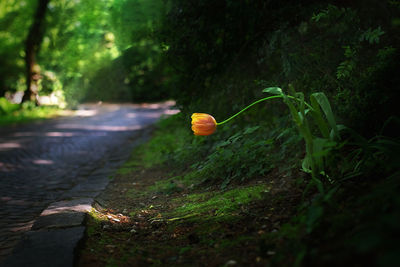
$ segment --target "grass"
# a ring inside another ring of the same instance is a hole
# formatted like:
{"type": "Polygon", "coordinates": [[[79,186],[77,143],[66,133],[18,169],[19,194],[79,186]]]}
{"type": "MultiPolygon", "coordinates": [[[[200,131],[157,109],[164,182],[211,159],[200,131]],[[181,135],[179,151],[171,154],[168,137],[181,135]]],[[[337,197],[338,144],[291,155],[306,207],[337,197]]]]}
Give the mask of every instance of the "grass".
{"type": "Polygon", "coordinates": [[[269,189],[268,185],[262,184],[264,185],[258,185],[234,188],[225,192],[206,192],[195,194],[191,194],[185,197],[181,197],[173,200],[182,205],[174,210],[173,214],[177,216],[185,216],[196,213],[199,214],[206,214],[212,211],[214,216],[218,217],[238,211],[242,205],[245,205],[252,201],[261,199],[263,194],[267,194],[269,189]]]}
{"type": "Polygon", "coordinates": [[[59,116],[63,116],[67,114],[64,110],[59,109],[58,107],[48,106],[42,106],[36,107],[30,103],[26,103],[22,105],[17,104],[13,104],[9,102],[4,98],[0,98],[0,125],[8,125],[24,123],[32,121],[53,118],[59,116]]]}

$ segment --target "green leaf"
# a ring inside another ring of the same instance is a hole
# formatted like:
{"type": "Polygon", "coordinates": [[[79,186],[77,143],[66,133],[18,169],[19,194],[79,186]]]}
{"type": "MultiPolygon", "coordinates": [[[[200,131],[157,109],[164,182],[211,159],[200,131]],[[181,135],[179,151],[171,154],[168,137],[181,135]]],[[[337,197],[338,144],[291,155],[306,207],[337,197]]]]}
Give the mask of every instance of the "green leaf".
{"type": "Polygon", "coordinates": [[[283,93],[281,88],[277,87],[268,87],[270,88],[266,88],[261,92],[273,94],[276,95],[282,95],[283,93]]]}
{"type": "Polygon", "coordinates": [[[336,146],[337,143],[328,139],[324,138],[314,138],[313,143],[313,153],[312,155],[317,165],[319,170],[324,170],[324,157],[328,155],[332,148],[336,146]]]}
{"type": "Polygon", "coordinates": [[[256,126],[252,127],[247,127],[244,132],[244,134],[250,134],[254,132],[260,128],[260,126],[256,126]]]}
{"type": "Polygon", "coordinates": [[[330,126],[331,127],[335,137],[340,138],[337,126],[331,107],[328,99],[324,93],[322,92],[316,92],[318,93],[314,93],[309,97],[311,98],[311,102],[315,101],[319,104],[323,111],[330,126]]]}
{"type": "Polygon", "coordinates": [[[324,211],[323,206],[317,204],[313,204],[308,210],[307,219],[306,225],[307,225],[306,229],[307,233],[311,233],[316,225],[316,224],[320,219],[323,215],[324,211]]]}
{"type": "Polygon", "coordinates": [[[303,159],[302,164],[302,170],[307,173],[311,173],[312,172],[311,167],[311,161],[310,157],[306,155],[307,156],[303,159]]]}
{"type": "Polygon", "coordinates": [[[315,97],[310,97],[311,101],[311,104],[313,108],[312,114],[315,121],[321,133],[324,138],[329,138],[329,131],[328,126],[322,115],[319,104],[318,103],[315,97]]]}

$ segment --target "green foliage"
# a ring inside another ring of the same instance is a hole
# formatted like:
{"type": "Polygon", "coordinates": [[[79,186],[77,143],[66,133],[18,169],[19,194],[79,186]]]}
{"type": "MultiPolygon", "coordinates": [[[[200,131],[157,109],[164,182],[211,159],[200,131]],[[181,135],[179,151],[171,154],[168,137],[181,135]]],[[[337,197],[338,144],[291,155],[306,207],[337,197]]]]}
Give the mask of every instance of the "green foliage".
{"type": "MultiPolygon", "coordinates": [[[[168,96],[161,84],[167,81],[167,67],[160,58],[162,51],[154,35],[159,20],[164,8],[164,4],[161,0],[145,1],[140,0],[76,1],[55,0],[49,2],[44,29],[44,36],[37,59],[43,79],[39,83],[39,95],[47,95],[55,92],[61,92],[71,107],[84,100],[127,101],[159,100],[168,96]]],[[[17,1],[9,0],[1,3],[0,20],[0,53],[1,57],[0,76],[0,94],[25,89],[24,56],[24,43],[37,1],[17,1]]]]}
{"type": "Polygon", "coordinates": [[[188,129],[182,126],[184,122],[182,114],[177,114],[163,119],[156,125],[156,129],[151,140],[145,144],[140,146],[134,151],[133,155],[138,154],[137,149],[139,152],[141,158],[133,157],[125,164],[134,166],[140,164],[148,168],[161,164],[165,164],[168,160],[172,160],[178,158],[182,150],[184,150],[192,138],[191,134],[188,129]]]}
{"type": "Polygon", "coordinates": [[[10,104],[7,100],[7,102],[0,98],[0,125],[8,125],[18,123],[31,122],[29,121],[37,120],[46,119],[62,115],[61,110],[55,107],[48,106],[36,107],[34,103],[30,102],[26,102],[23,106],[16,104],[10,104]]]}
{"type": "Polygon", "coordinates": [[[338,145],[336,141],[340,139],[338,128],[329,101],[324,93],[320,92],[314,93],[310,96],[311,105],[304,101],[304,93],[299,93],[294,91],[293,87],[290,86],[292,95],[286,95],[279,87],[272,87],[264,89],[263,92],[274,94],[278,96],[281,96],[289,108],[292,118],[305,142],[306,148],[306,154],[302,166],[304,171],[312,173],[313,182],[315,183],[321,193],[324,191],[323,186],[319,178],[320,175],[328,177],[325,166],[330,151],[338,145]],[[311,114],[320,131],[320,137],[314,135],[311,123],[308,118],[308,114],[311,114]]]}
{"type": "Polygon", "coordinates": [[[88,84],[88,92],[84,100],[123,101],[137,102],[142,101],[153,101],[167,98],[168,94],[165,88],[168,88],[167,83],[167,67],[161,59],[161,55],[162,51],[154,35],[158,27],[159,21],[163,11],[164,5],[162,1],[158,0],[151,1],[135,0],[126,0],[122,1],[116,1],[112,7],[110,19],[111,27],[115,39],[109,45],[118,50],[118,57],[114,58],[96,70],[96,72],[91,78],[88,84]]]}
{"type": "Polygon", "coordinates": [[[311,265],[315,266],[349,264],[362,264],[378,266],[394,266],[398,260],[398,245],[395,236],[399,231],[397,221],[399,217],[399,197],[397,192],[399,188],[400,177],[398,173],[371,185],[361,182],[353,185],[348,183],[343,189],[333,188],[330,195],[316,197],[309,203],[305,203],[297,216],[293,217],[290,223],[283,226],[274,238],[287,241],[280,244],[276,249],[280,251],[273,261],[273,266],[278,266],[287,256],[297,258],[299,266],[311,265]]]}
{"type": "Polygon", "coordinates": [[[232,180],[238,180],[243,182],[244,180],[258,176],[263,176],[275,167],[275,163],[273,158],[267,155],[271,154],[274,148],[274,142],[272,138],[264,139],[259,138],[262,133],[256,133],[261,131],[259,126],[249,127],[237,132],[225,140],[216,143],[212,151],[207,157],[205,161],[196,163],[192,167],[198,170],[200,175],[206,179],[212,179],[222,180],[222,188],[226,187],[232,180]]]}
{"type": "Polygon", "coordinates": [[[7,0],[0,3],[0,97],[2,97],[6,91],[10,91],[14,92],[18,89],[23,89],[24,84],[21,80],[24,76],[24,62],[23,58],[24,54],[24,42],[31,22],[33,17],[33,13],[36,1],[7,0]]]}
{"type": "Polygon", "coordinates": [[[5,115],[10,114],[15,111],[19,109],[19,105],[17,104],[10,103],[6,98],[2,97],[0,99],[0,115],[5,115]]]}
{"type": "Polygon", "coordinates": [[[362,41],[367,41],[371,44],[375,44],[374,43],[378,44],[381,36],[386,32],[382,31],[381,27],[379,25],[379,27],[373,30],[371,28],[367,29],[364,33],[362,33],[359,40],[362,41]]]}

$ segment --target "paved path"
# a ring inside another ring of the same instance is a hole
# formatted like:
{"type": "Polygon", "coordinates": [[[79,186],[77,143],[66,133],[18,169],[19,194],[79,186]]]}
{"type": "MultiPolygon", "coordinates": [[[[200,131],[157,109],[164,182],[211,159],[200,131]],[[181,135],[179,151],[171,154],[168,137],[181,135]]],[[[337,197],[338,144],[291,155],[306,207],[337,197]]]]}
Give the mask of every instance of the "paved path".
{"type": "MultiPolygon", "coordinates": [[[[54,244],[41,244],[49,242],[49,237],[57,240],[64,239],[64,243],[80,241],[66,238],[76,235],[79,240],[84,230],[82,226],[82,213],[90,209],[93,199],[107,184],[111,173],[126,160],[134,145],[146,137],[145,127],[156,121],[163,114],[168,113],[169,103],[157,105],[87,105],[77,112],[77,116],[41,122],[15,127],[0,127],[0,264],[19,266],[30,257],[35,258],[43,250],[51,250],[54,244]],[[36,250],[29,249],[36,245],[36,250]]],[[[63,248],[61,255],[72,253],[71,248],[63,248]]],[[[70,256],[63,266],[72,264],[70,256]]],[[[56,255],[58,250],[54,249],[56,255]]]]}

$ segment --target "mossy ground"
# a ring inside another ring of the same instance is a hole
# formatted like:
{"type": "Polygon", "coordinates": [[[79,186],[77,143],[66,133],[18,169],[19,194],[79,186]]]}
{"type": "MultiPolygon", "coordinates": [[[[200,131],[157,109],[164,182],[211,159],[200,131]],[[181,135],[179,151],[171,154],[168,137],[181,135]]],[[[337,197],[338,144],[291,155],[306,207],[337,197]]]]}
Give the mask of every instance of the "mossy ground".
{"type": "Polygon", "coordinates": [[[131,165],[127,162],[98,199],[99,206],[90,213],[88,223],[87,240],[80,255],[79,266],[144,266],[148,265],[179,266],[197,265],[202,266],[222,266],[226,264],[254,265],[265,266],[275,253],[273,246],[268,243],[278,230],[293,214],[301,198],[301,192],[289,181],[294,181],[293,177],[279,177],[271,173],[267,176],[246,184],[234,185],[222,191],[216,186],[201,187],[196,185],[196,181],[190,181],[191,176],[184,173],[167,175],[173,170],[160,166],[146,169],[131,165]]]}

